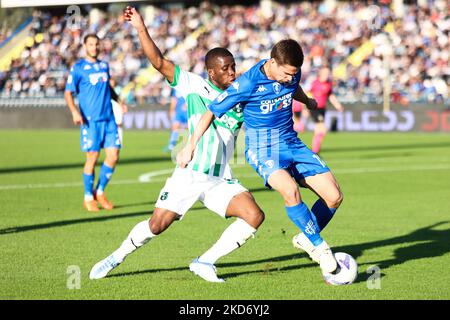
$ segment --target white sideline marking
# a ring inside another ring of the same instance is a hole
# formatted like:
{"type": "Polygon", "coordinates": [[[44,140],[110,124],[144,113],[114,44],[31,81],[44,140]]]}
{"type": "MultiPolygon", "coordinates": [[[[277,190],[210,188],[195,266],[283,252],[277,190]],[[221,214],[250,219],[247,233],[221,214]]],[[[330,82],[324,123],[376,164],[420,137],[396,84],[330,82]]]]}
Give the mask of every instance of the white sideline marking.
{"type": "Polygon", "coordinates": [[[162,175],[173,172],[174,169],[173,168],[171,169],[167,169],[155,171],[150,172],[139,176],[138,181],[143,183],[152,181],[152,178],[157,176],[162,175]]]}
{"type": "MultiPolygon", "coordinates": [[[[450,165],[428,165],[427,166],[393,167],[354,168],[340,169],[334,169],[331,171],[335,174],[353,174],[376,173],[405,172],[403,171],[422,171],[445,170],[450,170],[450,165]]],[[[171,172],[175,169],[171,169],[167,169],[149,172],[138,177],[138,179],[116,180],[111,181],[111,184],[116,185],[138,184],[145,183],[155,183],[164,182],[168,177],[164,177],[154,178],[171,172]]],[[[5,185],[0,185],[0,190],[42,189],[49,188],[60,188],[79,187],[83,186],[83,182],[65,182],[63,183],[29,184],[5,185]]],[[[251,178],[260,179],[260,177],[255,173],[247,174],[235,175],[239,178],[251,178]]]]}

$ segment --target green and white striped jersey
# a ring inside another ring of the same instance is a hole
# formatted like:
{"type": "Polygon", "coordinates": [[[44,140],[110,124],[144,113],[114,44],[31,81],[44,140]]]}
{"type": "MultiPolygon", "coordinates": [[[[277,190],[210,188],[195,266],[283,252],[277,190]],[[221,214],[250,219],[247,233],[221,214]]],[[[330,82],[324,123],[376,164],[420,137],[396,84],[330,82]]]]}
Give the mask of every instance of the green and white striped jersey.
{"type": "MultiPolygon", "coordinates": [[[[188,168],[212,176],[228,179],[233,178],[231,169],[228,162],[234,153],[236,139],[243,122],[243,113],[241,107],[238,105],[219,118],[214,120],[212,124],[200,139],[195,150],[192,161],[188,164],[188,168]]],[[[202,115],[207,111],[207,107],[223,90],[218,88],[208,80],[190,72],[185,71],[176,66],[173,83],[169,84],[185,98],[187,105],[189,136],[193,133],[202,115]]]]}

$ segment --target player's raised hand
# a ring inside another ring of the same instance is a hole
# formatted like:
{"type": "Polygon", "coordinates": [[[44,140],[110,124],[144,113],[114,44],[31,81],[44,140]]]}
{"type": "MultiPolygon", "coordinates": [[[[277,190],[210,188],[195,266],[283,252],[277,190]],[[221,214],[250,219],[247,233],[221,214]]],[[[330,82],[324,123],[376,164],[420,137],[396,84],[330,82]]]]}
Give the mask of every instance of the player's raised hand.
{"type": "Polygon", "coordinates": [[[190,145],[186,146],[178,153],[176,158],[177,162],[177,165],[181,167],[181,168],[185,168],[189,163],[192,159],[193,155],[193,152],[189,146],[190,145]]]}
{"type": "Polygon", "coordinates": [[[76,125],[80,125],[84,124],[83,118],[82,117],[80,113],[76,111],[72,113],[73,123],[76,125]]]}
{"type": "Polygon", "coordinates": [[[130,22],[133,27],[137,29],[144,28],[145,28],[145,24],[142,17],[137,10],[133,7],[127,6],[124,12],[124,17],[126,21],[130,22]]]}

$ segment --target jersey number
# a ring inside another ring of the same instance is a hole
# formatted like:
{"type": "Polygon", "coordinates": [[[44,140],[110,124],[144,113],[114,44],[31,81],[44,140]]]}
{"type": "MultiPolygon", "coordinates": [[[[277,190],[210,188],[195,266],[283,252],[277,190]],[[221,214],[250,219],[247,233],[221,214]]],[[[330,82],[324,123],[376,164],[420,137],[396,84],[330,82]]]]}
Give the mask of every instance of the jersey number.
{"type": "Polygon", "coordinates": [[[326,165],[320,158],[317,154],[314,154],[312,157],[316,159],[322,166],[322,167],[326,167],[326,165]]]}

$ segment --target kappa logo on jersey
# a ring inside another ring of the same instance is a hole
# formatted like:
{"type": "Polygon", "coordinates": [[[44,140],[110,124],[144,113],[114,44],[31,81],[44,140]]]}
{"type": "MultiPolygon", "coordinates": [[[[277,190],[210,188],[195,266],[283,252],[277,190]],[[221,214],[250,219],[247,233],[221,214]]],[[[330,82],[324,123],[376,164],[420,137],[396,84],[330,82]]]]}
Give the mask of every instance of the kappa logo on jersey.
{"type": "Polygon", "coordinates": [[[234,90],[239,91],[239,83],[238,82],[235,82],[231,85],[236,89],[234,90]]]}
{"type": "Polygon", "coordinates": [[[89,79],[91,84],[94,85],[96,85],[99,81],[103,82],[107,82],[108,78],[108,76],[106,72],[100,72],[98,73],[94,73],[89,75],[89,79]]]}
{"type": "Polygon", "coordinates": [[[277,83],[279,82],[274,82],[276,83],[273,83],[273,89],[276,94],[279,94],[281,91],[281,84],[277,83]]]}
{"type": "Polygon", "coordinates": [[[260,85],[256,91],[257,92],[262,92],[267,91],[266,87],[264,85],[260,85]]]}

